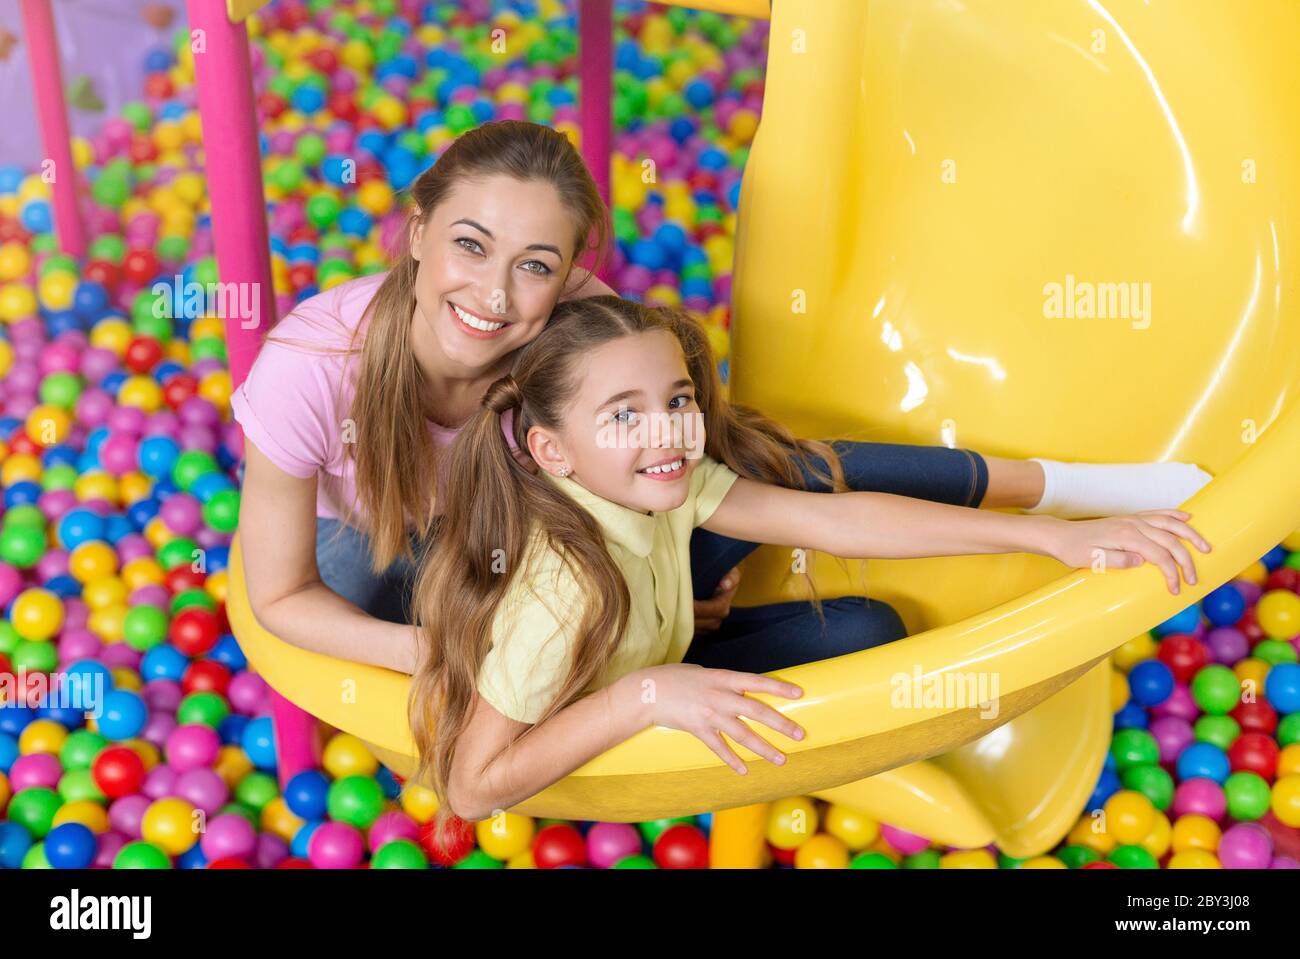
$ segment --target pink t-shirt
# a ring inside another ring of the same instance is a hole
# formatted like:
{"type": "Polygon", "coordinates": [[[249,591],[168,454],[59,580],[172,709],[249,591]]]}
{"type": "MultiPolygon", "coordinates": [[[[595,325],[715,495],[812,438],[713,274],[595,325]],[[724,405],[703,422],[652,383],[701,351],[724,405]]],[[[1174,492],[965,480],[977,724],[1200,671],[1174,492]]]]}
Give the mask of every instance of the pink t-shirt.
{"type": "MultiPolygon", "coordinates": [[[[363,314],[387,274],[381,273],[356,278],[301,302],[273,328],[272,336],[293,341],[289,343],[265,340],[245,382],[231,395],[232,414],[250,441],[284,472],[299,478],[318,476],[317,517],[338,518],[356,498],[354,461],[345,455],[345,440],[355,440],[355,429],[349,422],[364,333],[356,341],[357,353],[346,353],[354,329],[368,321],[363,314]]],[[[449,446],[459,431],[428,421],[430,433],[437,447],[449,446]]],[[[357,503],[357,516],[365,516],[357,503]]]]}

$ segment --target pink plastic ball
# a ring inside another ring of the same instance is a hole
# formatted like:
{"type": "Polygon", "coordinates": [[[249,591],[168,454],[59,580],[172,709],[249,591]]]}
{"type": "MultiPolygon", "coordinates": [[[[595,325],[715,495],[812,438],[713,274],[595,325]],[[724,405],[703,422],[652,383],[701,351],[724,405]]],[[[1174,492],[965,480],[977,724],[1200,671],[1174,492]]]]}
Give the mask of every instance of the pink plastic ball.
{"type": "Polygon", "coordinates": [[[115,800],[109,808],[109,822],[113,828],[131,839],[139,839],[141,835],[141,825],[144,814],[152,801],[147,797],[138,793],[115,800]]]}
{"type": "Polygon", "coordinates": [[[369,849],[373,853],[389,842],[398,839],[407,839],[415,842],[419,841],[419,826],[405,813],[399,810],[391,810],[380,815],[370,827],[368,838],[369,849]]]}
{"type": "Polygon", "coordinates": [[[113,861],[122,847],[127,843],[127,838],[119,832],[111,830],[97,836],[97,849],[95,858],[93,862],[93,868],[102,869],[111,868],[113,861]]]}
{"type": "Polygon", "coordinates": [[[12,764],[9,771],[10,784],[13,792],[35,787],[56,788],[63,773],[61,764],[57,756],[47,753],[31,753],[18,757],[12,764]]]}
{"type": "Polygon", "coordinates": [[[23,577],[19,570],[7,563],[0,562],[0,606],[8,606],[24,588],[23,577]]]}
{"type": "Polygon", "coordinates": [[[597,822],[590,827],[586,837],[589,863],[596,868],[610,868],[621,859],[641,852],[641,840],[638,830],[630,824],[622,823],[597,822]]]}
{"type": "Polygon", "coordinates": [[[317,869],[353,869],[361,863],[365,847],[361,832],[349,824],[339,822],[327,822],[319,826],[312,835],[308,845],[308,859],[317,869]]]}
{"type": "Polygon", "coordinates": [[[1199,777],[1186,780],[1178,785],[1175,791],[1172,807],[1175,817],[1186,815],[1201,815],[1217,821],[1221,820],[1226,812],[1226,798],[1222,789],[1214,780],[1199,777]]]}
{"type": "Polygon", "coordinates": [[[272,833],[267,832],[259,834],[257,842],[256,859],[256,866],[260,869],[272,869],[289,856],[289,846],[281,837],[272,833]]]}
{"type": "Polygon", "coordinates": [[[192,769],[178,775],[174,784],[172,794],[184,799],[210,816],[214,815],[229,799],[229,789],[224,779],[212,769],[192,769]]]}
{"type": "Polygon", "coordinates": [[[1218,846],[1217,855],[1224,868],[1235,869],[1258,869],[1267,868],[1272,861],[1273,851],[1272,839],[1264,828],[1254,823],[1238,823],[1225,831],[1218,846]]]}
{"type": "Polygon", "coordinates": [[[1173,692],[1167,700],[1151,709],[1152,716],[1156,718],[1167,717],[1173,717],[1192,722],[1200,716],[1200,710],[1190,692],[1189,688],[1186,684],[1176,683],[1173,692]]]}
{"type": "Polygon", "coordinates": [[[70,629],[65,627],[58,641],[58,648],[60,660],[65,663],[70,663],[80,659],[95,658],[101,649],[101,641],[95,634],[82,628],[70,629]]]}
{"type": "Polygon", "coordinates": [[[264,680],[256,674],[244,670],[232,677],[227,692],[227,697],[234,711],[247,715],[255,715],[265,709],[269,704],[269,690],[264,680]]]}
{"type": "Polygon", "coordinates": [[[182,688],[176,681],[167,679],[155,679],[146,683],[143,692],[143,697],[148,707],[152,710],[171,712],[175,711],[184,695],[182,688]]]}
{"type": "Polygon", "coordinates": [[[138,465],[138,444],[135,438],[123,431],[110,434],[100,447],[99,454],[100,463],[106,471],[115,476],[121,476],[136,469],[138,465]]]}
{"type": "Polygon", "coordinates": [[[1185,720],[1174,716],[1165,716],[1151,722],[1149,731],[1156,740],[1159,748],[1159,755],[1161,763],[1174,763],[1183,750],[1196,741],[1192,725],[1185,720]]]}
{"type": "Polygon", "coordinates": [[[221,743],[217,732],[206,725],[196,724],[181,725],[168,737],[165,750],[168,762],[180,771],[211,766],[218,754],[221,743]]]}
{"type": "Polygon", "coordinates": [[[173,714],[157,711],[150,714],[143,729],[140,734],[141,738],[161,748],[165,745],[167,739],[177,726],[177,722],[173,714]]]}
{"type": "Polygon", "coordinates": [[[100,661],[109,668],[125,667],[131,669],[137,669],[143,654],[122,643],[111,643],[101,649],[99,656],[100,661]]]}
{"type": "Polygon", "coordinates": [[[174,795],[174,786],[178,776],[176,770],[166,763],[160,763],[149,770],[141,790],[143,794],[151,799],[155,800],[174,795]]]}
{"type": "Polygon", "coordinates": [[[882,836],[889,845],[904,855],[911,855],[921,852],[928,848],[930,844],[928,839],[891,825],[882,825],[882,836]]]}
{"type": "Polygon", "coordinates": [[[177,493],[170,496],[163,502],[159,514],[167,528],[180,536],[190,536],[203,525],[202,508],[197,498],[187,493],[177,493]]]}
{"type": "Polygon", "coordinates": [[[256,847],[257,837],[256,831],[249,821],[239,814],[227,813],[213,818],[209,820],[207,829],[200,842],[202,851],[209,861],[230,857],[245,859],[251,856],[256,847]]]}

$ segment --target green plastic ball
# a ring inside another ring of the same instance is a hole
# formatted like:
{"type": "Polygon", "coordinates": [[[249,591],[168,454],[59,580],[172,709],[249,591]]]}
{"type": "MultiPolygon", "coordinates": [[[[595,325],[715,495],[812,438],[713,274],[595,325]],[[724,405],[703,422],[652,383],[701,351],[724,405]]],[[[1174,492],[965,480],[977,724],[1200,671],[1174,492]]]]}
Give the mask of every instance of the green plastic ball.
{"type": "Polygon", "coordinates": [[[165,570],[170,571],[181,566],[189,565],[193,562],[199,550],[198,544],[193,540],[187,537],[178,537],[164,544],[157,550],[156,557],[159,563],[165,570]]]}
{"type": "Polygon", "coordinates": [[[1062,861],[1069,869],[1080,869],[1086,864],[1100,860],[1102,856],[1093,848],[1082,845],[1070,845],[1064,847],[1055,853],[1056,857],[1062,861]]]}
{"type": "Polygon", "coordinates": [[[1175,789],[1175,785],[1171,776],[1165,769],[1157,765],[1142,765],[1131,767],[1125,770],[1121,777],[1124,787],[1141,793],[1147,797],[1157,809],[1167,810],[1172,802],[1175,789]]]}
{"type": "Polygon", "coordinates": [[[1226,751],[1241,733],[1240,726],[1237,721],[1230,716],[1223,716],[1203,715],[1197,719],[1193,727],[1197,741],[1212,744],[1226,751]]]}
{"type": "Polygon", "coordinates": [[[43,530],[19,525],[6,524],[5,528],[0,532],[0,558],[11,565],[23,569],[31,569],[36,565],[44,554],[47,547],[46,536],[43,530]]]}
{"type": "Polygon", "coordinates": [[[174,484],[183,491],[188,492],[190,488],[197,479],[206,474],[220,469],[213,455],[201,450],[186,450],[179,455],[173,465],[171,476],[174,484]]]}
{"type": "Polygon", "coordinates": [[[368,829],[383,811],[384,799],[382,788],[373,777],[361,775],[351,775],[338,780],[331,784],[327,796],[327,809],[331,819],[349,824],[361,829],[368,829]]]}
{"type": "Polygon", "coordinates": [[[41,476],[41,487],[46,491],[69,490],[73,489],[80,475],[75,467],[68,464],[57,463],[46,468],[41,476]]]}
{"type": "Polygon", "coordinates": [[[89,767],[66,771],[59,781],[58,790],[64,802],[91,801],[104,803],[107,798],[94,780],[91,770],[89,767]]]}
{"type": "Polygon", "coordinates": [[[60,761],[65,770],[89,769],[99,752],[108,746],[108,740],[96,732],[86,729],[80,729],[69,734],[65,740],[59,755],[60,761]]]}
{"type": "Polygon", "coordinates": [[[928,849],[911,855],[905,856],[901,863],[902,869],[939,869],[941,862],[941,853],[935,849],[928,849]]]}
{"type": "Polygon", "coordinates": [[[131,648],[139,652],[146,652],[166,641],[170,620],[165,612],[152,605],[145,604],[131,607],[124,619],[124,641],[131,648]]]}
{"type": "MultiPolygon", "coordinates": [[[[687,816],[646,821],[639,824],[640,832],[647,843],[653,846],[663,832],[675,825],[680,824],[695,825],[694,817],[687,816]]],[[[544,828],[541,822],[538,822],[538,829],[544,828]]],[[[565,822],[562,820],[555,820],[555,822],[565,822]]]]}
{"type": "Polygon", "coordinates": [[[30,847],[24,855],[21,862],[21,868],[25,870],[32,869],[52,869],[45,852],[44,842],[39,842],[30,847]]]}
{"type": "Polygon", "coordinates": [[[149,842],[139,840],[125,844],[118,852],[113,861],[112,868],[117,869],[172,869],[171,860],[161,849],[149,842]]]}
{"type": "Polygon", "coordinates": [[[103,260],[119,266],[125,256],[127,246],[122,236],[115,234],[103,234],[91,241],[88,254],[89,259],[103,260]]]}
{"type": "Polygon", "coordinates": [[[374,853],[370,864],[372,869],[428,869],[429,864],[421,848],[416,844],[406,839],[396,839],[384,844],[374,853]]]}
{"type": "Polygon", "coordinates": [[[230,715],[230,707],[225,698],[215,691],[198,691],[183,697],[178,705],[176,717],[179,725],[200,724],[216,728],[230,715]]]}
{"type": "Polygon", "coordinates": [[[1280,720],[1276,733],[1276,738],[1279,746],[1283,748],[1300,742],[1300,711],[1285,716],[1280,720]]]}
{"type": "Polygon", "coordinates": [[[1251,821],[1259,819],[1270,809],[1271,793],[1269,783],[1256,773],[1248,771],[1240,771],[1229,775],[1223,786],[1229,816],[1239,821],[1251,821]]]}
{"type": "Polygon", "coordinates": [[[849,869],[897,869],[898,865],[887,856],[879,852],[863,852],[853,858],[849,864],[849,869]]]}
{"type": "Polygon", "coordinates": [[[1234,672],[1226,666],[1214,664],[1202,668],[1194,677],[1190,687],[1193,698],[1202,711],[1214,715],[1224,715],[1230,712],[1240,701],[1240,683],[1234,672]]]}
{"type": "Polygon", "coordinates": [[[327,229],[335,223],[342,209],[342,205],[338,198],[331,194],[321,193],[310,198],[306,203],[305,214],[308,221],[319,230],[327,229]]]}
{"type": "Polygon", "coordinates": [[[13,669],[22,669],[30,673],[39,672],[50,673],[59,667],[59,653],[55,643],[44,641],[33,641],[21,639],[9,655],[13,669]]]}
{"type": "Polygon", "coordinates": [[[202,513],[205,523],[212,529],[222,533],[234,533],[239,521],[240,493],[236,490],[221,490],[212,495],[202,507],[202,513]]]}
{"type": "Polygon", "coordinates": [[[657,869],[658,867],[651,858],[642,854],[639,853],[626,856],[616,861],[610,868],[617,869],[657,869]]]}
{"type": "Polygon", "coordinates": [[[456,869],[472,869],[476,870],[487,869],[500,869],[505,866],[502,862],[492,857],[482,850],[476,848],[452,867],[456,869]]]}
{"type": "Polygon", "coordinates": [[[1155,738],[1144,729],[1124,729],[1115,733],[1111,746],[1111,752],[1116,762],[1117,770],[1121,774],[1130,767],[1146,765],[1157,765],[1159,761],[1159,749],[1155,738]]]}
{"type": "Polygon", "coordinates": [[[6,815],[7,819],[24,827],[34,839],[43,839],[52,827],[55,814],[63,804],[63,799],[53,790],[44,786],[28,788],[18,791],[10,799],[6,815]]]}
{"type": "Polygon", "coordinates": [[[1151,853],[1142,846],[1134,845],[1122,845],[1115,848],[1108,857],[1109,861],[1121,869],[1158,869],[1158,863],[1151,853]]]}
{"type": "Polygon", "coordinates": [[[202,589],[197,587],[182,591],[172,598],[170,605],[170,612],[173,617],[185,609],[192,608],[201,608],[215,612],[219,605],[214,597],[202,589]]]}
{"type": "Polygon", "coordinates": [[[245,776],[236,787],[236,797],[238,801],[245,804],[253,810],[259,813],[265,805],[279,795],[279,790],[275,777],[269,774],[260,772],[252,772],[245,776]]]}
{"type": "Polygon", "coordinates": [[[1296,663],[1300,657],[1295,647],[1288,640],[1274,639],[1266,639],[1255,646],[1251,654],[1253,658],[1260,659],[1272,666],[1284,663],[1296,663]]]}

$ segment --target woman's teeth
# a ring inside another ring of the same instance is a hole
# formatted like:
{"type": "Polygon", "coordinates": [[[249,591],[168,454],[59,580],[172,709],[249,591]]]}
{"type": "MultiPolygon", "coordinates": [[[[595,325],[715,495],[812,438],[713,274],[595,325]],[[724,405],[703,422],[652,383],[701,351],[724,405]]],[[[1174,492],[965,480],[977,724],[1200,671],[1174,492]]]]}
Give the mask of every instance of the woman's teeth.
{"type": "Polygon", "coordinates": [[[653,474],[660,474],[674,472],[680,470],[684,464],[683,460],[679,459],[668,463],[639,470],[640,473],[653,474]]]}
{"type": "Polygon", "coordinates": [[[456,306],[452,304],[452,309],[461,321],[472,328],[485,332],[493,332],[507,325],[502,322],[491,322],[480,319],[456,306]]]}

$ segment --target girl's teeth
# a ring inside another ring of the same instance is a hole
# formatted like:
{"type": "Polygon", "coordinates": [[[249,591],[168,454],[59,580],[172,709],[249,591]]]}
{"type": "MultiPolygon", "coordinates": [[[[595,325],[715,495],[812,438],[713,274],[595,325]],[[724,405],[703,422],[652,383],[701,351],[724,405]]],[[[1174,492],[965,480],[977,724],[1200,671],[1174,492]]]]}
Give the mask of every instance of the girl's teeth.
{"type": "Polygon", "coordinates": [[[475,329],[486,332],[491,332],[502,328],[505,324],[502,322],[490,322],[482,320],[467,313],[458,307],[454,306],[452,308],[458,317],[467,325],[475,329]]]}
{"type": "Polygon", "coordinates": [[[679,470],[682,466],[682,461],[680,460],[661,466],[649,467],[641,472],[652,474],[671,472],[679,470]]]}

